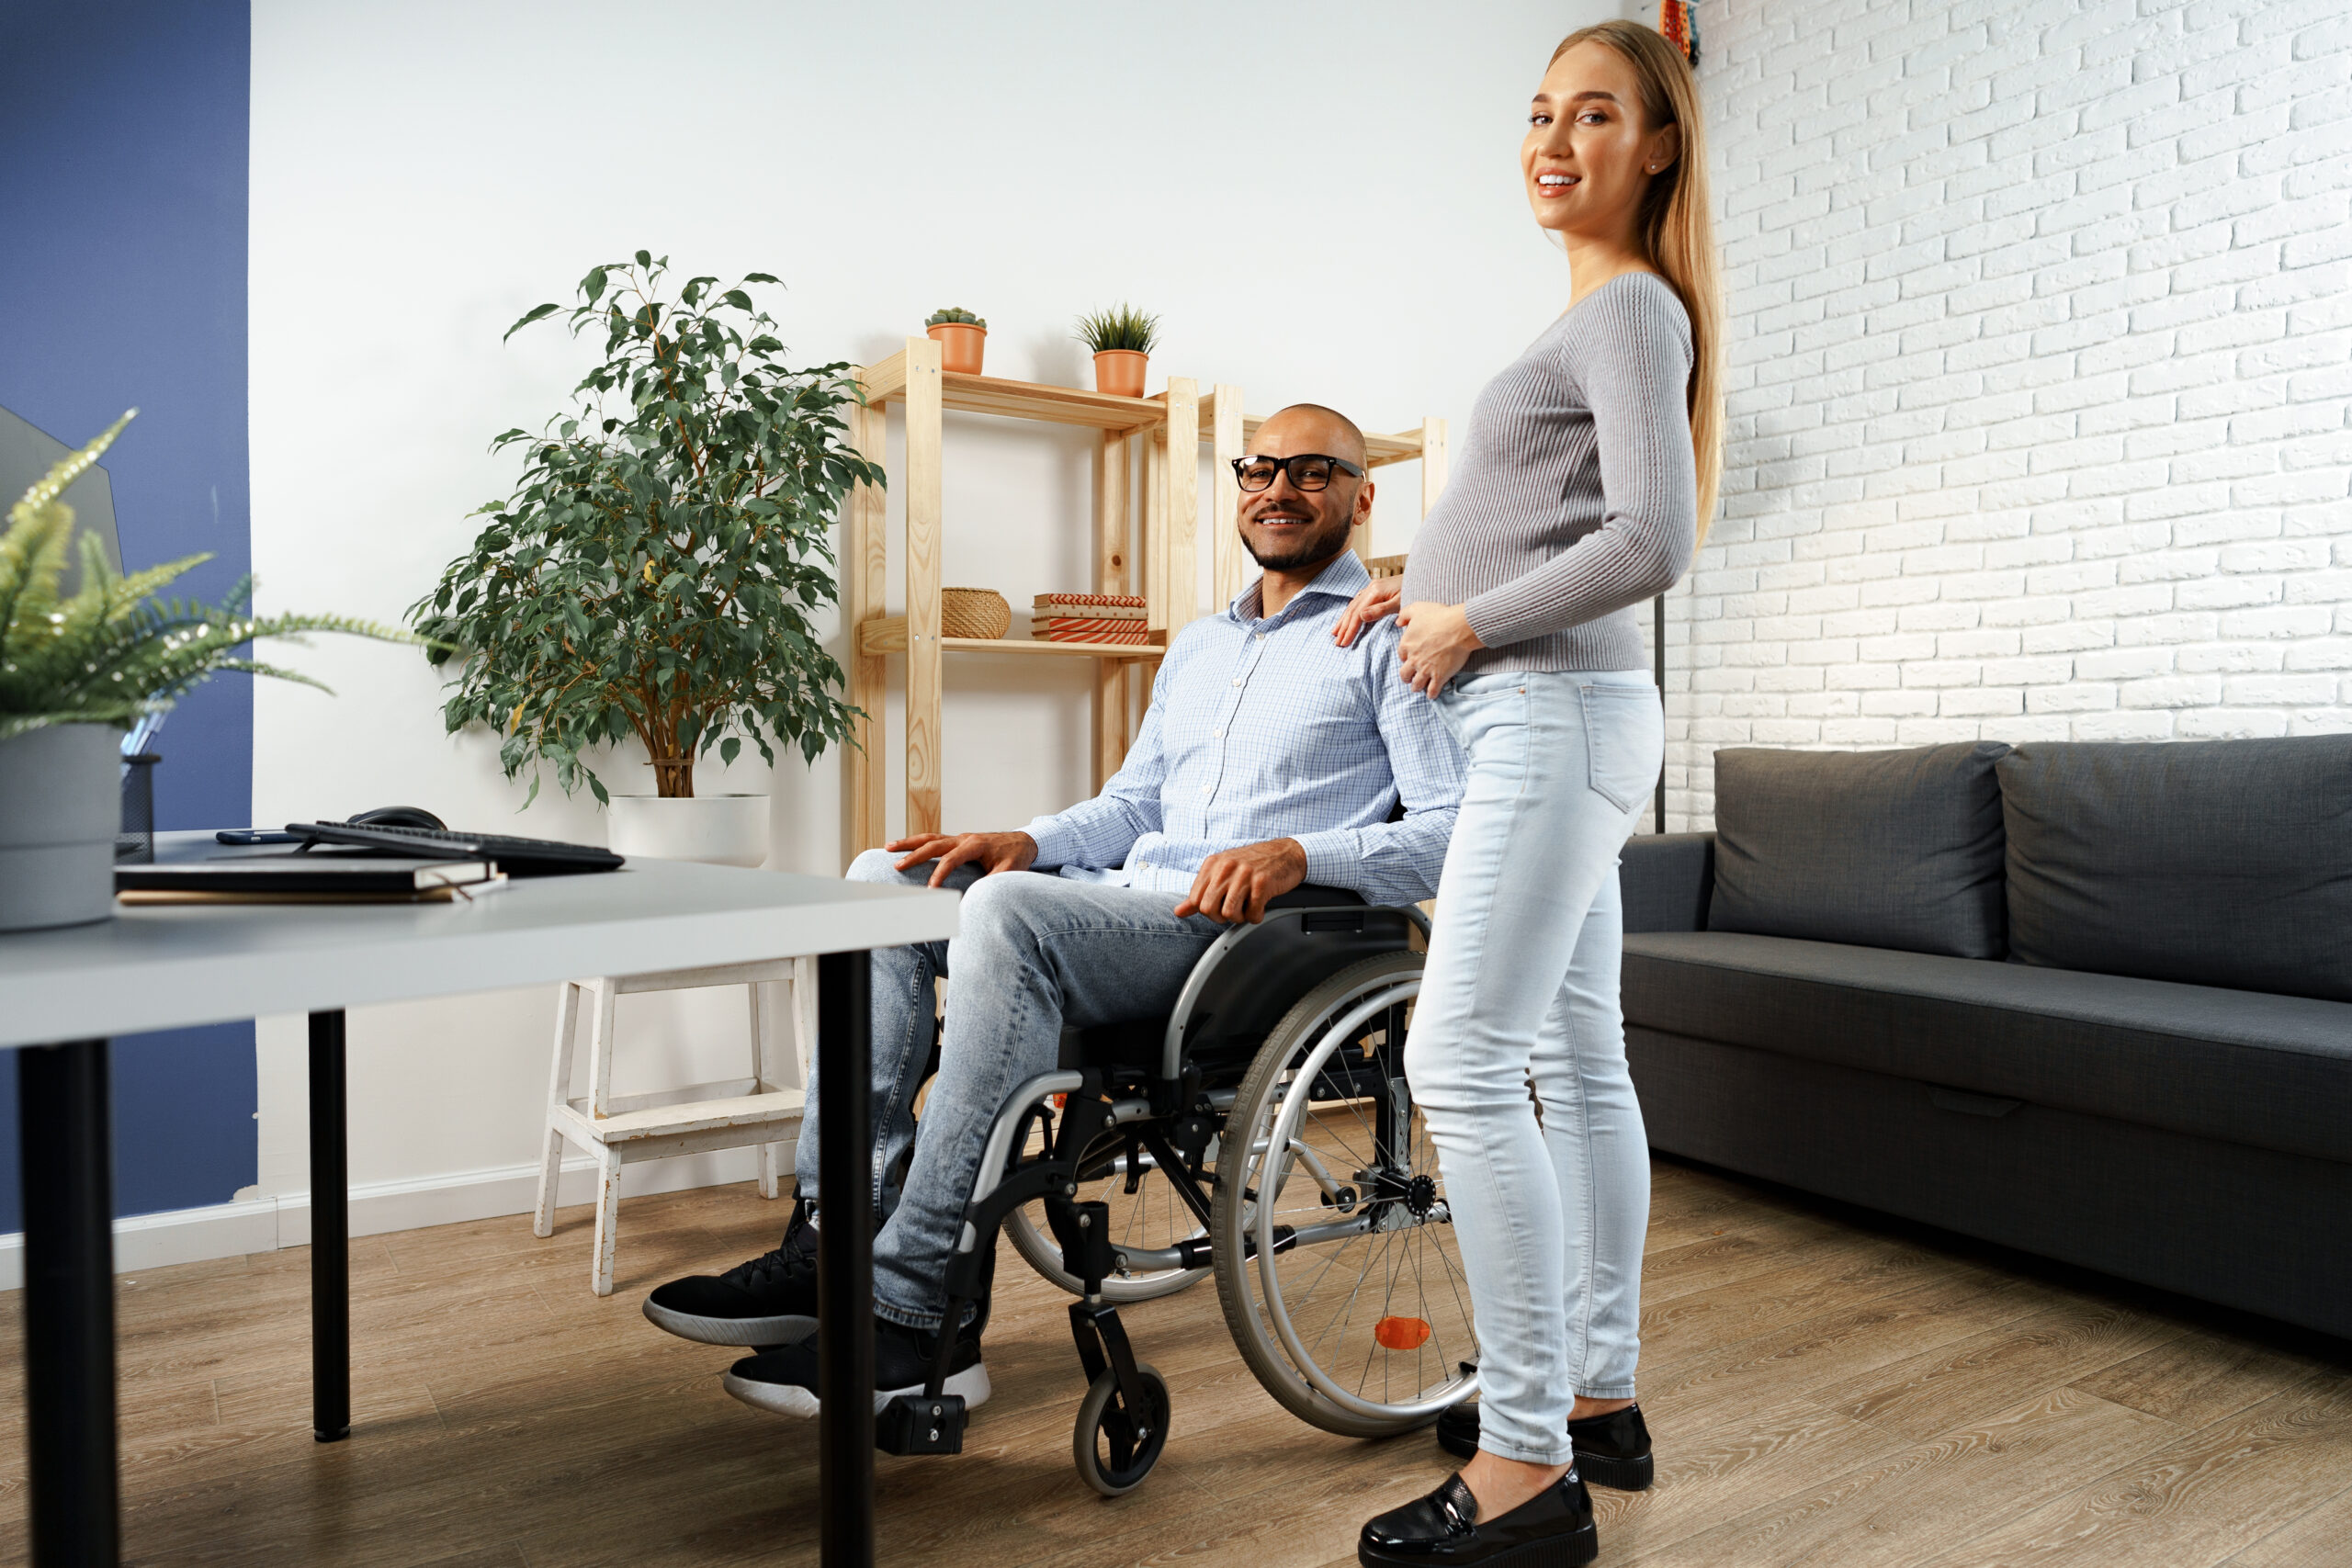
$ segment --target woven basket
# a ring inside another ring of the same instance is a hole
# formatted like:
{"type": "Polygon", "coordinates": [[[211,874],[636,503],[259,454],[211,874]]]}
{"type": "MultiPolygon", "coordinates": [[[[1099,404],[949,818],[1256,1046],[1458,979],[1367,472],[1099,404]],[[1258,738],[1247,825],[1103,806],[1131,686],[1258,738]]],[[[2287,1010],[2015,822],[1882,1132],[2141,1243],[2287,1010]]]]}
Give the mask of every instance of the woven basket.
{"type": "Polygon", "coordinates": [[[984,639],[1001,639],[1010,629],[1012,611],[1006,598],[991,590],[949,587],[942,590],[942,631],[945,637],[984,639]]]}

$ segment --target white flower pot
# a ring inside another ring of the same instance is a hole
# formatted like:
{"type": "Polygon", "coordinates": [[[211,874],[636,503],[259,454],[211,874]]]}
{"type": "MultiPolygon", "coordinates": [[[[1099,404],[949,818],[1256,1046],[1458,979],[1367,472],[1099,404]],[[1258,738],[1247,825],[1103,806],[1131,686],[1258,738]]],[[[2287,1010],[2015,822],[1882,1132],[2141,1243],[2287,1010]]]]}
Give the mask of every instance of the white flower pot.
{"type": "Polygon", "coordinates": [[[109,725],[54,725],[0,741],[0,932],[94,922],[113,915],[113,841],[120,824],[120,731],[109,725]]]}
{"type": "Polygon", "coordinates": [[[678,798],[614,794],[609,800],[608,847],[625,856],[683,861],[754,868],[763,865],[771,847],[767,795],[733,794],[678,798]]]}

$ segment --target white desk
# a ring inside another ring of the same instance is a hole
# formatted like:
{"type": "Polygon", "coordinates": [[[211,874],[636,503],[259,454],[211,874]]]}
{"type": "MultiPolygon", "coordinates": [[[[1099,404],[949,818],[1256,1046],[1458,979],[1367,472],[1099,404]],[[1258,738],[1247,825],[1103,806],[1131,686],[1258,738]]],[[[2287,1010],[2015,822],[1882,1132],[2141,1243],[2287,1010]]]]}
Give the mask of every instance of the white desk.
{"type": "MultiPolygon", "coordinates": [[[[820,953],[819,1068],[837,1125],[868,1122],[867,950],[953,936],[958,899],[951,894],[649,860],[611,874],[531,879],[467,905],[141,907],[94,925],[0,937],[0,1048],[28,1047],[18,1058],[25,1210],[24,1314],[33,1557],[37,1566],[115,1564],[118,1538],[107,1037],[298,1011],[311,1014],[315,1432],[325,1442],[348,1432],[347,1225],[336,1196],[345,1191],[343,1009],[571,978],[820,953]]],[[[847,1212],[820,1232],[823,1340],[821,1516],[827,1564],[872,1561],[871,1215],[847,1212]]],[[[871,1183],[858,1168],[862,1139],[825,1144],[821,1187],[862,1210],[871,1183]]],[[[207,834],[159,835],[158,859],[223,853],[207,834]]]]}

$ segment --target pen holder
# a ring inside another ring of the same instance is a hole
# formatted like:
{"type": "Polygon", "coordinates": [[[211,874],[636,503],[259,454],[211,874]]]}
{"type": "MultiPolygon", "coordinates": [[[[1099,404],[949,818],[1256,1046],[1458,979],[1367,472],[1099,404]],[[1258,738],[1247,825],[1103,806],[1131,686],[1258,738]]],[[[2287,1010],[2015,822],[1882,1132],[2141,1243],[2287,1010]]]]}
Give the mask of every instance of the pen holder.
{"type": "Polygon", "coordinates": [[[117,864],[153,864],[154,830],[153,772],[160,758],[157,754],[142,752],[122,759],[120,826],[115,842],[114,859],[117,864]]]}

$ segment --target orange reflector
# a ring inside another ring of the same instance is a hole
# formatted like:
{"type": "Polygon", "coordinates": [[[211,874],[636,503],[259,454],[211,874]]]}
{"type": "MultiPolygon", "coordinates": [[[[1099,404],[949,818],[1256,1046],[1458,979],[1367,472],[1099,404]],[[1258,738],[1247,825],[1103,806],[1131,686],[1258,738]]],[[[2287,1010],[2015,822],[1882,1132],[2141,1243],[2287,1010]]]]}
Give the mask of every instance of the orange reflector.
{"type": "Polygon", "coordinates": [[[1050,1096],[1050,1103],[1055,1111],[1059,1111],[1065,1108],[1067,1098],[1067,1094],[1057,1093],[1050,1096]]]}
{"type": "Polygon", "coordinates": [[[1391,1350],[1408,1350],[1418,1348],[1430,1337],[1431,1328],[1426,1321],[1417,1318],[1385,1316],[1374,1325],[1374,1337],[1382,1348],[1391,1350]]]}

